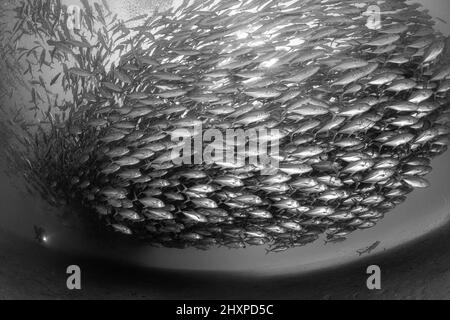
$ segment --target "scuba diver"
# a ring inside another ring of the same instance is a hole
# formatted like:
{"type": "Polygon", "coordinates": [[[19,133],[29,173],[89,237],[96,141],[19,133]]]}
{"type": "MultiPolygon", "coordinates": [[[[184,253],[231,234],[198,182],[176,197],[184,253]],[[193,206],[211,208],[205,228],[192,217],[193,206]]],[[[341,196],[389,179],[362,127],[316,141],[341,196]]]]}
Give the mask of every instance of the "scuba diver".
{"type": "Polygon", "coordinates": [[[45,230],[44,228],[34,225],[35,239],[38,243],[42,244],[46,241],[45,230]]]}

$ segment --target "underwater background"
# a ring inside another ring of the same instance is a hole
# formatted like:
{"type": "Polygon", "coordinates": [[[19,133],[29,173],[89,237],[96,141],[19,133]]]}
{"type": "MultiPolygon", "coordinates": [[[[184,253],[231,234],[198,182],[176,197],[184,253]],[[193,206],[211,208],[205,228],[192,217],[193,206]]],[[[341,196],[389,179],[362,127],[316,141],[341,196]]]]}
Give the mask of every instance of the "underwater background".
{"type": "MultiPolygon", "coordinates": [[[[130,298],[140,297],[138,291],[145,292],[145,297],[188,296],[192,285],[200,297],[210,284],[201,279],[210,271],[234,272],[232,278],[244,275],[261,276],[285,276],[315,271],[361,260],[356,251],[380,240],[380,245],[372,252],[386,254],[445,226],[449,221],[450,169],[450,155],[446,153],[433,161],[433,171],[429,177],[432,186],[427,189],[414,191],[402,205],[391,212],[372,229],[352,233],[345,242],[325,245],[323,241],[317,241],[305,247],[291,249],[287,252],[274,255],[267,255],[264,248],[255,247],[239,250],[220,248],[207,251],[192,249],[182,249],[152,248],[146,245],[101,239],[91,232],[80,231],[77,215],[72,212],[60,212],[41,199],[22,192],[11,180],[15,176],[8,173],[4,158],[0,158],[2,171],[0,178],[0,257],[1,268],[0,277],[0,298],[27,296],[54,298],[63,292],[52,280],[64,278],[64,272],[60,269],[68,262],[82,265],[83,269],[92,270],[92,275],[87,270],[87,276],[93,283],[91,292],[95,295],[109,295],[115,298],[119,291],[140,281],[137,276],[129,274],[129,281],[115,278],[116,274],[112,272],[111,288],[105,289],[106,279],[97,279],[96,275],[105,263],[113,270],[127,271],[126,266],[162,269],[169,280],[158,280],[151,274],[142,273],[141,277],[148,277],[144,282],[149,281],[149,287],[141,286],[139,290],[126,291],[130,298]],[[43,226],[48,234],[48,241],[43,245],[36,244],[34,237],[33,226],[43,226]],[[172,275],[167,270],[192,270],[200,273],[183,277],[172,275]],[[172,293],[178,286],[185,289],[180,292],[172,293]]],[[[111,10],[120,14],[125,19],[132,17],[145,10],[155,10],[164,1],[108,1],[111,5],[111,10]]],[[[450,3],[446,1],[421,1],[434,17],[445,20],[446,13],[450,13],[450,3]]],[[[250,296],[265,297],[269,294],[260,288],[242,280],[235,280],[245,284],[250,296]]],[[[450,25],[436,19],[436,28],[450,36],[450,25]]],[[[285,280],[284,294],[289,293],[289,287],[294,287],[295,282],[285,280]]],[[[215,283],[225,285],[225,280],[218,276],[215,283]]],[[[80,4],[76,1],[66,1],[67,4],[80,4]]],[[[425,290],[414,294],[427,294],[425,290]]]]}

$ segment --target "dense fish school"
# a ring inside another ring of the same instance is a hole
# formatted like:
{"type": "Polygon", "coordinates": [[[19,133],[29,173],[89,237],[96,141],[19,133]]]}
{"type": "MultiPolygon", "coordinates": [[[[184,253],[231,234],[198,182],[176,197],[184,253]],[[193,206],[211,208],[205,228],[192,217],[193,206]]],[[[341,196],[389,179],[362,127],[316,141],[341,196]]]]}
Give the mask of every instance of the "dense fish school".
{"type": "Polygon", "coordinates": [[[450,77],[449,40],[433,29],[434,22],[424,9],[401,0],[377,1],[297,0],[185,1],[178,9],[151,16],[143,15],[128,21],[117,20],[105,2],[92,5],[83,0],[81,27],[72,31],[68,27],[66,9],[58,0],[27,0],[14,10],[15,22],[1,26],[10,30],[2,34],[2,71],[7,70],[16,89],[2,90],[3,104],[11,105],[15,90],[27,90],[31,100],[2,111],[13,115],[6,123],[16,137],[7,151],[11,168],[25,177],[30,192],[37,192],[55,206],[75,205],[82,207],[81,214],[98,217],[99,223],[112,231],[147,242],[155,246],[206,249],[219,245],[235,248],[265,244],[272,253],[312,243],[325,233],[327,242],[343,241],[351,232],[372,227],[416,188],[425,188],[430,184],[424,177],[431,171],[430,160],[447,150],[450,114],[449,103],[450,77]],[[186,135],[199,135],[190,126],[201,123],[204,130],[213,128],[218,130],[259,128],[279,129],[279,167],[273,167],[269,175],[261,174],[267,167],[218,161],[214,164],[176,165],[171,151],[180,144],[171,140],[171,132],[186,127],[186,135]],[[379,5],[381,12],[381,29],[366,27],[370,5],[379,5]]]}

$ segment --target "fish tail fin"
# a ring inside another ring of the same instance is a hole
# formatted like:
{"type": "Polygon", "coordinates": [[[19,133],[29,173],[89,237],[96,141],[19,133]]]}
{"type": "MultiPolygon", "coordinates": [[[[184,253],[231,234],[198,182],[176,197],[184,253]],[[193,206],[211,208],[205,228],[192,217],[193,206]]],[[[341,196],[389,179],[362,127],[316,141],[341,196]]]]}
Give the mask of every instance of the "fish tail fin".
{"type": "MultiPolygon", "coordinates": [[[[187,198],[186,199],[183,203],[183,204],[187,204],[187,203],[191,202],[191,197],[185,194],[183,195],[187,198]]],[[[184,189],[185,187],[186,189],[184,190],[188,190],[187,189],[183,184],[184,189]]]]}
{"type": "Polygon", "coordinates": [[[106,226],[109,227],[112,225],[111,219],[108,217],[104,220],[106,220],[106,226]]]}

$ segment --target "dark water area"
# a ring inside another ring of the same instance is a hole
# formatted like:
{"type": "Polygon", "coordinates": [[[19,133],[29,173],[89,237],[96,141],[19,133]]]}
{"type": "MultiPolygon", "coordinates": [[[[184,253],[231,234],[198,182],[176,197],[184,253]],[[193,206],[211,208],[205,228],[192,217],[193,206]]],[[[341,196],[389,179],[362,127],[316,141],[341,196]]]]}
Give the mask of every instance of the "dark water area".
{"type": "MultiPolygon", "coordinates": [[[[391,211],[373,228],[352,233],[345,242],[325,244],[323,236],[317,241],[301,248],[294,248],[282,253],[267,255],[264,247],[251,247],[244,249],[213,248],[208,251],[201,251],[191,248],[183,249],[153,248],[144,243],[110,232],[92,223],[97,217],[80,218],[80,208],[55,208],[37,194],[33,196],[26,192],[24,181],[18,177],[14,167],[8,167],[4,158],[0,157],[0,199],[0,299],[30,298],[35,299],[225,299],[410,299],[445,298],[449,297],[450,257],[448,243],[450,184],[450,154],[446,153],[432,161],[433,172],[427,178],[430,182],[430,188],[414,191],[403,204],[391,211]],[[66,267],[74,264],[79,265],[83,271],[84,290],[78,293],[69,293],[65,287],[66,267]],[[371,264],[382,266],[384,287],[380,292],[370,293],[365,286],[365,267],[371,264]],[[46,241],[40,244],[35,240],[34,225],[45,228],[46,241]],[[358,256],[357,250],[367,247],[379,240],[381,244],[369,255],[358,256]]],[[[133,16],[149,3],[128,1],[112,1],[110,6],[124,15],[133,16]]],[[[423,2],[434,17],[450,9],[448,2],[423,2]]],[[[449,26],[438,19],[437,27],[447,35],[449,26]]],[[[1,139],[3,145],[8,145],[8,132],[1,139]]],[[[44,74],[45,82],[51,79],[51,74],[44,74]]],[[[28,95],[19,95],[19,99],[27,101],[28,95]]]]}
{"type": "Polygon", "coordinates": [[[425,238],[421,238],[407,246],[368,258],[353,264],[300,276],[296,275],[263,277],[250,276],[246,274],[221,274],[205,272],[175,272],[131,267],[127,264],[112,263],[108,261],[64,254],[56,254],[32,244],[15,244],[2,233],[0,242],[5,249],[0,255],[3,268],[2,287],[0,294],[1,299],[151,299],[307,299],[377,299],[444,299],[448,298],[450,272],[448,266],[450,261],[447,237],[449,227],[444,227],[425,238]],[[66,275],[62,271],[75,260],[84,270],[84,290],[77,292],[69,292],[65,287],[66,275]],[[369,291],[365,286],[367,265],[378,264],[383,268],[383,289],[379,291],[369,291]],[[18,249],[27,254],[18,255],[18,249]],[[25,263],[32,264],[32,268],[26,267],[25,263]]]}

